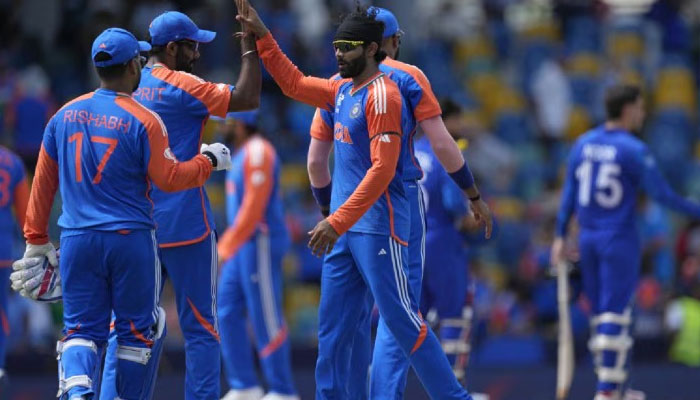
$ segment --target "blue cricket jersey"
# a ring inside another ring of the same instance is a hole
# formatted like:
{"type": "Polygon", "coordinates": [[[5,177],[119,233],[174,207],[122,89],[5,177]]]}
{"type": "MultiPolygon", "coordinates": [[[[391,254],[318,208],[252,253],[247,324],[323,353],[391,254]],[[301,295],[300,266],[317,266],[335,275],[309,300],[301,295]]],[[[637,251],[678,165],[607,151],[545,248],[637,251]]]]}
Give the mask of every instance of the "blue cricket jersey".
{"type": "MultiPolygon", "coordinates": [[[[194,75],[184,72],[172,70],[161,64],[156,64],[152,67],[145,67],[142,72],[142,78],[138,89],[133,96],[137,101],[158,114],[162,119],[168,131],[172,150],[177,159],[188,160],[199,153],[203,128],[210,115],[225,117],[227,112],[233,86],[226,84],[216,84],[205,81],[194,75]]],[[[157,188],[153,189],[152,198],[155,204],[154,217],[157,225],[156,234],[160,247],[172,247],[196,243],[205,239],[215,227],[209,199],[203,186],[176,193],[165,193],[157,188]]]]}
{"type": "Polygon", "coordinates": [[[622,130],[608,130],[603,125],[586,133],[575,142],[569,157],[562,199],[557,219],[556,232],[558,236],[565,236],[568,222],[572,215],[576,213],[579,225],[586,229],[636,229],[637,194],[641,188],[659,203],[680,212],[700,219],[700,205],[685,199],[674,192],[662,175],[653,157],[644,143],[629,132],[622,130]]]}

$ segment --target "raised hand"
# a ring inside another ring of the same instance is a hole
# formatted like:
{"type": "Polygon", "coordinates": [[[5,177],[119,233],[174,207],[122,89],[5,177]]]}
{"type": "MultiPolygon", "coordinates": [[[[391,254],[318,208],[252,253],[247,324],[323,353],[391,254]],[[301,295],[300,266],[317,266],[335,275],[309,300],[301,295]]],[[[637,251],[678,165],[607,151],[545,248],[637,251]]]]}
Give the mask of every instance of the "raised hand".
{"type": "Polygon", "coordinates": [[[235,0],[238,11],[236,18],[242,25],[247,32],[251,32],[258,38],[265,36],[269,31],[254,8],[250,4],[248,0],[235,0]]]}

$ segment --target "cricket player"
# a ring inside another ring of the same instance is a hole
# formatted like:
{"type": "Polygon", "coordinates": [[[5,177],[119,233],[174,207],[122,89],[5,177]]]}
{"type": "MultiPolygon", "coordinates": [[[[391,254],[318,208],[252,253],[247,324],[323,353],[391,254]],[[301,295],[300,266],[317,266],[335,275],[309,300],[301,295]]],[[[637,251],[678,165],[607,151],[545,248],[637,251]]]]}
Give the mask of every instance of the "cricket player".
{"type": "Polygon", "coordinates": [[[101,356],[109,334],[110,316],[114,311],[117,341],[116,356],[116,397],[123,399],[141,399],[147,382],[147,366],[154,340],[162,333],[164,312],[158,307],[161,269],[152,215],[151,182],[164,191],[170,192],[201,186],[213,170],[230,168],[230,153],[222,143],[204,146],[201,153],[186,162],[179,162],[169,147],[167,131],[158,115],[139,104],[131,96],[141,80],[141,51],[150,50],[150,44],[139,42],[129,31],[110,27],[96,38],[92,47],[92,58],[101,82],[100,88],[66,103],[51,119],[45,130],[29,202],[24,230],[27,246],[23,259],[16,261],[12,267],[20,274],[48,259],[47,276],[57,264],[56,252],[48,237],[48,221],[56,189],[60,189],[64,209],[57,224],[62,228],[61,241],[60,276],[65,285],[63,296],[64,337],[57,344],[59,371],[59,399],[93,399],[100,375],[101,356]]]}
{"type": "MultiPolygon", "coordinates": [[[[200,186],[176,193],[167,193],[155,187],[152,194],[156,232],[162,261],[167,276],[173,284],[180,325],[184,336],[186,358],[185,399],[211,399],[220,397],[220,341],[216,310],[217,261],[214,219],[205,189],[200,186]]],[[[148,27],[152,49],[139,86],[134,95],[134,99],[160,116],[168,130],[173,154],[180,159],[188,159],[199,152],[203,128],[210,115],[225,117],[227,112],[258,107],[261,85],[261,72],[253,38],[244,38],[241,42],[241,71],[236,86],[210,83],[190,74],[200,57],[199,44],[213,41],[217,33],[201,29],[187,16],[179,12],[170,11],[157,16],[148,27]]],[[[106,367],[101,399],[113,399],[113,368],[106,367]]],[[[114,361],[114,345],[110,343],[106,365],[112,365],[114,361]]],[[[152,392],[156,374],[157,360],[149,370],[152,392]]],[[[156,343],[159,358],[161,342],[156,343]]]]}
{"type": "Polygon", "coordinates": [[[641,252],[636,223],[637,198],[639,189],[643,189],[655,200],[681,213],[700,219],[700,206],[675,194],[665,180],[647,146],[633,135],[642,127],[645,115],[643,97],[638,87],[622,85],[610,88],[606,94],[605,103],[607,118],[605,124],[586,133],[576,141],[570,153],[551,255],[551,263],[555,266],[564,261],[564,243],[569,220],[575,213],[580,227],[579,239],[580,261],[584,292],[590,301],[593,315],[591,319],[592,331],[589,347],[593,355],[598,382],[595,400],[616,400],[621,398],[622,387],[627,377],[627,358],[633,342],[630,332],[632,302],[639,275],[641,252]]]}
{"type": "MultiPolygon", "coordinates": [[[[404,186],[410,205],[410,231],[408,243],[408,283],[416,298],[420,299],[425,257],[425,212],[421,190],[417,181],[424,175],[413,151],[413,138],[418,124],[423,129],[440,161],[455,181],[472,201],[476,215],[486,224],[486,236],[491,236],[491,213],[481,197],[466,163],[457,145],[446,129],[441,116],[441,109],[426,77],[418,67],[395,60],[399,52],[400,40],[403,33],[393,13],[383,8],[373,7],[369,10],[376,12],[376,19],[384,23],[382,50],[387,53],[387,57],[378,68],[397,84],[410,113],[405,130],[404,143],[408,153],[404,163],[404,186]]],[[[373,362],[370,393],[371,398],[403,396],[409,363],[380,316],[374,355],[370,355],[371,342],[370,311],[374,302],[370,295],[363,316],[365,328],[358,330],[353,341],[353,356],[350,370],[357,376],[348,382],[352,398],[367,398],[366,387],[355,382],[359,380],[364,381],[371,358],[373,362]]],[[[329,207],[332,184],[328,164],[333,142],[333,113],[319,108],[315,114],[311,129],[311,139],[307,164],[313,194],[325,215],[329,207]]]]}
{"type": "Polygon", "coordinates": [[[409,289],[405,272],[409,227],[409,203],[403,186],[402,137],[402,122],[406,115],[399,89],[378,67],[386,54],[380,49],[384,25],[365,9],[359,8],[343,20],[336,33],[334,43],[341,77],[352,79],[348,81],[305,77],[282,52],[254,9],[245,2],[238,16],[258,38],[257,47],[265,66],[286,95],[315,106],[334,111],[334,130],[336,166],[329,215],[310,232],[310,246],[314,254],[326,255],[321,287],[321,302],[319,310],[319,352],[316,371],[316,398],[348,398],[346,369],[333,368],[338,364],[350,365],[351,347],[337,345],[347,342],[358,328],[368,293],[372,293],[389,329],[412,364],[431,397],[445,399],[471,399],[469,395],[457,382],[434,334],[418,314],[416,298],[409,289]]]}
{"type": "Polygon", "coordinates": [[[223,361],[230,390],[224,400],[298,400],[293,381],[290,359],[290,345],[282,308],[282,259],[291,244],[285,223],[279,184],[281,163],[272,144],[258,132],[258,111],[229,113],[225,124],[230,127],[229,134],[234,150],[232,170],[227,174],[226,189],[228,227],[218,242],[219,257],[223,264],[219,285],[219,299],[218,303],[223,361]],[[247,326],[248,320],[253,329],[255,346],[269,391],[265,398],[257,376],[247,326]]]}
{"type": "MultiPolygon", "coordinates": [[[[25,218],[29,196],[29,188],[23,163],[19,157],[8,149],[0,145],[0,282],[6,285],[9,279],[13,257],[13,247],[16,228],[24,226],[25,218]]],[[[7,313],[7,291],[4,287],[0,292],[0,383],[6,374],[5,369],[6,339],[9,334],[10,328],[7,313]]]]}

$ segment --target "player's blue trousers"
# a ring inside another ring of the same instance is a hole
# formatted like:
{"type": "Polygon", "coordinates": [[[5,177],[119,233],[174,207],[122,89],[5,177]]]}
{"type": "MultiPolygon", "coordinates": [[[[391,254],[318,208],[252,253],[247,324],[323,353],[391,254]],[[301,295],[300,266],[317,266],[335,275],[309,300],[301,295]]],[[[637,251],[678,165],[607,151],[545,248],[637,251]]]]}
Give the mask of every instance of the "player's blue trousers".
{"type": "MultiPolygon", "coordinates": [[[[191,245],[160,249],[162,262],[168,277],[173,284],[180,325],[185,341],[186,364],[185,387],[185,399],[218,399],[220,395],[220,350],[218,324],[216,314],[217,292],[217,275],[218,271],[215,233],[213,231],[207,239],[191,245]]],[[[105,374],[100,396],[102,400],[113,399],[110,381],[114,378],[110,375],[108,366],[114,364],[114,352],[111,339],[105,362],[105,374]]],[[[156,342],[147,374],[149,378],[149,393],[153,392],[163,337],[156,342]]],[[[150,395],[142,399],[150,399],[150,395]]]]}
{"type": "MultiPolygon", "coordinates": [[[[402,399],[407,377],[409,362],[399,344],[394,338],[384,319],[380,315],[372,361],[370,384],[370,399],[402,399]]],[[[426,231],[425,208],[422,190],[416,181],[405,181],[404,188],[410,203],[411,222],[408,249],[407,271],[408,285],[415,299],[419,302],[421,297],[421,291],[426,255],[426,231]]],[[[368,327],[364,332],[368,339],[371,333],[368,327]]],[[[354,347],[353,351],[361,351],[361,349],[354,347]]]]}
{"type": "Polygon", "coordinates": [[[363,318],[369,290],[372,294],[388,328],[411,363],[431,398],[438,399],[472,399],[458,383],[436,337],[419,315],[417,302],[408,285],[406,260],[408,256],[408,249],[389,236],[352,232],[348,232],[340,237],[334,248],[324,261],[321,288],[321,300],[319,310],[319,352],[316,369],[316,399],[352,399],[347,386],[366,382],[349,382],[353,341],[357,330],[365,329],[363,318]]]}
{"type": "Polygon", "coordinates": [[[641,258],[641,250],[639,238],[635,228],[628,229],[606,230],[593,230],[582,228],[579,235],[583,289],[591,304],[593,315],[593,330],[590,344],[599,378],[598,391],[606,391],[617,390],[624,381],[626,376],[627,355],[632,345],[632,340],[629,334],[630,328],[630,306],[638,283],[641,258]]]}
{"type": "Polygon", "coordinates": [[[61,238],[60,272],[63,286],[63,299],[64,337],[58,344],[59,360],[59,387],[66,388],[61,397],[67,399],[77,395],[91,396],[99,382],[101,355],[108,338],[112,311],[115,315],[116,351],[119,355],[115,362],[115,391],[120,399],[141,399],[147,384],[147,364],[157,321],[157,309],[161,271],[154,230],[139,230],[114,232],[94,231],[64,231],[61,238]]]}
{"type": "Polygon", "coordinates": [[[259,386],[251,345],[247,327],[250,322],[254,336],[255,347],[270,392],[288,395],[296,394],[291,370],[290,345],[282,308],[283,292],[282,259],[288,247],[288,237],[277,238],[266,233],[258,233],[240,247],[236,255],[223,265],[219,284],[218,310],[220,323],[222,352],[227,382],[232,389],[244,389],[259,386]]]}

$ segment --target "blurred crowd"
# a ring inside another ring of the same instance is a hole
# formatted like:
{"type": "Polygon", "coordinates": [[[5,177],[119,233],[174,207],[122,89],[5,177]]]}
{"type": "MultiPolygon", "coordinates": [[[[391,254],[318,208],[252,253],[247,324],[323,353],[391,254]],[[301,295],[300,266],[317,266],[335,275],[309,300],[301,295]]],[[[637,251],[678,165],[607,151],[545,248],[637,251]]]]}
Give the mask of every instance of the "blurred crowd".
{"type": "MultiPolygon", "coordinates": [[[[462,138],[466,157],[497,218],[496,237],[486,243],[478,234],[465,238],[474,287],[476,318],[474,361],[486,364],[535,362],[547,359],[547,342],[555,338],[556,282],[548,276],[548,258],[565,159],[573,139],[603,120],[602,95],[606,87],[619,81],[643,86],[649,115],[642,136],[649,144],[675,190],[700,200],[700,171],[698,137],[698,83],[700,76],[700,2],[691,0],[658,0],[640,15],[630,9],[616,10],[597,0],[388,0],[373,3],[394,11],[404,31],[399,59],[422,67],[439,98],[450,98],[463,106],[464,114],[452,133],[462,138]]],[[[45,124],[57,107],[75,96],[94,89],[97,81],[89,59],[89,44],[105,27],[121,25],[143,40],[150,20],[165,10],[180,10],[191,16],[201,28],[218,31],[216,41],[199,47],[202,57],[194,72],[210,81],[235,83],[241,53],[232,35],[238,28],[233,0],[155,0],[0,0],[0,30],[4,41],[0,47],[0,142],[19,153],[32,172],[45,124]]],[[[313,109],[284,97],[268,75],[264,77],[260,127],[276,147],[284,163],[282,182],[288,225],[295,243],[285,262],[287,320],[295,345],[315,345],[320,262],[306,249],[306,233],[321,218],[309,190],[305,161],[313,109]]],[[[636,301],[638,319],[634,336],[669,342],[685,322],[678,312],[679,301],[700,301],[700,223],[677,217],[648,200],[639,208],[639,226],[644,245],[642,278],[636,301]]],[[[354,0],[254,0],[254,4],[283,49],[304,73],[330,77],[337,69],[330,44],[338,17],[354,5],[354,0]]],[[[30,346],[51,350],[60,325],[59,304],[50,309],[14,297],[11,304],[12,352],[30,346]]],[[[207,185],[220,230],[225,226],[223,173],[207,185]]],[[[573,308],[575,336],[584,341],[588,333],[586,299],[576,298],[573,308]]],[[[211,120],[205,128],[205,141],[221,137],[223,125],[211,120]]],[[[169,329],[171,347],[181,346],[178,329],[169,329]]],[[[177,325],[175,306],[169,304],[169,324],[177,325]]],[[[18,232],[18,252],[23,246],[18,232]]]]}

